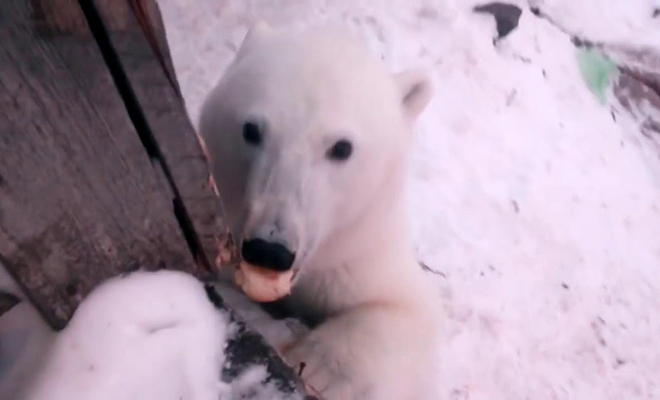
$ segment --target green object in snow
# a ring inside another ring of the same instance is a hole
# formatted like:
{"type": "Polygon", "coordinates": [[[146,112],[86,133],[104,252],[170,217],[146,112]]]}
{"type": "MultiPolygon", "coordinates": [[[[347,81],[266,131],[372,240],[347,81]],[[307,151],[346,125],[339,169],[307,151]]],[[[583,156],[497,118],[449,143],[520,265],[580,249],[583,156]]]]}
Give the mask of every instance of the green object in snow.
{"type": "Polygon", "coordinates": [[[582,75],[588,87],[597,97],[602,103],[606,103],[606,91],[612,79],[618,72],[617,66],[612,62],[603,56],[601,53],[594,49],[579,49],[577,56],[578,64],[582,75]]]}

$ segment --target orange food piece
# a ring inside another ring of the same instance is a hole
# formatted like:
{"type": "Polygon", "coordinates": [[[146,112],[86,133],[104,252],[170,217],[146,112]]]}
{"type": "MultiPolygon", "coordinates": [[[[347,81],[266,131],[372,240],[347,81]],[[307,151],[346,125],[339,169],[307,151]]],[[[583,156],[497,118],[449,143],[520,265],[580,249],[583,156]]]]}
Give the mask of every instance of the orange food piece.
{"type": "Polygon", "coordinates": [[[293,275],[293,271],[279,272],[272,271],[268,269],[242,262],[236,270],[234,276],[235,282],[248,297],[254,301],[259,302],[268,302],[277,300],[291,293],[291,282],[293,275]]]}

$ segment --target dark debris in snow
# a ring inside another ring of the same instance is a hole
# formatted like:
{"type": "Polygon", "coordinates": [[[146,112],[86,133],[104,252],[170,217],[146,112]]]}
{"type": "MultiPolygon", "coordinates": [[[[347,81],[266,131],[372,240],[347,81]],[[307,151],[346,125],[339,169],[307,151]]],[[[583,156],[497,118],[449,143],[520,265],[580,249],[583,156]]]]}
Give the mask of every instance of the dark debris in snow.
{"type": "Polygon", "coordinates": [[[476,6],[472,9],[476,13],[485,13],[493,15],[496,21],[496,24],[498,36],[496,40],[502,39],[514,30],[518,25],[522,10],[517,6],[512,4],[500,2],[492,2],[485,4],[476,6]]]}
{"type": "Polygon", "coordinates": [[[430,267],[425,263],[420,261],[419,264],[424,271],[436,275],[440,276],[446,279],[447,278],[445,274],[441,271],[440,271],[433,269],[430,267]]]}
{"type": "Polygon", "coordinates": [[[228,314],[230,318],[230,323],[236,327],[234,334],[228,341],[226,351],[227,361],[220,376],[224,382],[230,382],[238,377],[250,367],[261,365],[266,367],[268,377],[265,383],[273,383],[282,394],[288,394],[293,398],[303,398],[307,399],[303,384],[294,370],[286,364],[260,334],[249,329],[238,315],[226,305],[212,285],[206,284],[205,288],[207,295],[212,303],[219,309],[228,314]]]}

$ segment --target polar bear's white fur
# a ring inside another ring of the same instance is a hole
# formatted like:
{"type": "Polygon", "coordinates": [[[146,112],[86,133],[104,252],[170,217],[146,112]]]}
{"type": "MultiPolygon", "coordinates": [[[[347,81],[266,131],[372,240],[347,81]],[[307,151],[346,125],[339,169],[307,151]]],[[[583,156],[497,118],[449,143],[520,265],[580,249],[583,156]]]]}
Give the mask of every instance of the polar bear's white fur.
{"type": "Polygon", "coordinates": [[[293,366],[304,364],[301,377],[327,400],[434,400],[436,345],[439,330],[437,300],[413,254],[404,202],[404,189],[414,121],[431,98],[431,84],[425,75],[417,71],[393,74],[354,39],[333,29],[311,29],[301,32],[279,30],[260,24],[249,32],[236,57],[203,105],[199,128],[207,148],[215,181],[224,203],[227,219],[238,243],[245,238],[257,236],[285,245],[295,256],[292,269],[297,272],[289,303],[298,315],[319,321],[312,331],[284,351],[285,359],[293,366]],[[246,122],[253,125],[246,135],[246,122]]]}

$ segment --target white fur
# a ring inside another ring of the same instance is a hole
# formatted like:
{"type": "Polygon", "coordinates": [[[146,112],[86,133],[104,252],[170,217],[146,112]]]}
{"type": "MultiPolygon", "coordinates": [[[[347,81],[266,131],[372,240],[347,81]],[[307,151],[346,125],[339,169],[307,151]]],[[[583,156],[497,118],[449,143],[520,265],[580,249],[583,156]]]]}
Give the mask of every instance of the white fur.
{"type": "Polygon", "coordinates": [[[238,240],[256,234],[283,243],[297,254],[293,269],[298,270],[291,298],[292,307],[301,315],[322,319],[322,323],[284,352],[286,360],[295,367],[304,361],[303,379],[327,400],[434,400],[436,349],[439,327],[435,296],[413,254],[404,204],[404,193],[412,124],[431,98],[431,86],[425,75],[415,70],[393,75],[352,38],[334,30],[282,31],[261,24],[248,34],[236,58],[205,102],[200,121],[200,132],[207,146],[214,175],[232,231],[238,240]],[[353,156],[342,163],[326,159],[327,148],[343,137],[354,144],[353,156]],[[261,122],[265,138],[260,146],[247,146],[242,137],[242,124],[249,119],[261,122]]]}

